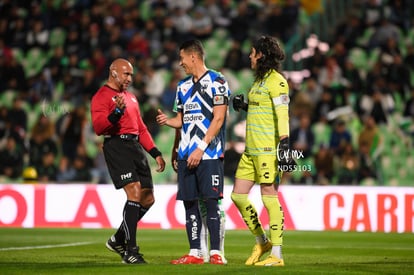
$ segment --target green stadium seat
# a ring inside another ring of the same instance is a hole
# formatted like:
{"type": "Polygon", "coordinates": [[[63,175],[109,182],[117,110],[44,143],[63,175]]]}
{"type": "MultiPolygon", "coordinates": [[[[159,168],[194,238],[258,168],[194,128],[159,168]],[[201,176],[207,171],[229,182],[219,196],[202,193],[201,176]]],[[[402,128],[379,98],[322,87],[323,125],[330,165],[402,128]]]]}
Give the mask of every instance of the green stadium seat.
{"type": "Polygon", "coordinates": [[[251,41],[247,40],[245,40],[241,46],[242,52],[247,53],[249,53],[251,50],[251,41]]]}
{"type": "Polygon", "coordinates": [[[414,70],[411,70],[410,73],[410,79],[411,85],[413,85],[414,87],[414,70]]]}
{"type": "Polygon", "coordinates": [[[382,174],[386,185],[387,183],[388,185],[389,180],[396,176],[395,166],[392,162],[394,161],[390,156],[386,155],[381,158],[381,166],[382,174]]]}
{"type": "Polygon", "coordinates": [[[357,69],[361,70],[365,70],[368,69],[368,59],[365,50],[359,47],[353,47],[349,52],[349,57],[351,61],[357,69]]]}
{"type": "Polygon", "coordinates": [[[47,61],[47,57],[45,53],[44,53],[42,49],[36,47],[31,49],[26,53],[25,60],[27,61],[24,63],[24,67],[25,71],[27,77],[31,77],[39,73],[47,61]]]}
{"type": "Polygon", "coordinates": [[[249,69],[243,69],[238,72],[237,73],[237,77],[240,83],[240,91],[243,91],[246,95],[247,93],[247,91],[251,89],[250,88],[252,85],[254,80],[254,76],[251,70],[249,69]]]}
{"type": "Polygon", "coordinates": [[[313,151],[317,152],[320,146],[324,145],[328,146],[329,144],[331,132],[332,131],[329,125],[328,125],[321,123],[316,123],[311,126],[313,132],[315,136],[315,139],[313,151]]]}
{"type": "Polygon", "coordinates": [[[29,132],[31,130],[38,119],[38,118],[37,114],[34,114],[34,109],[27,101],[23,101],[22,103],[22,107],[25,112],[26,112],[27,116],[27,128],[29,132]]]}
{"type": "Polygon", "coordinates": [[[52,2],[54,7],[57,8],[61,7],[62,1],[64,0],[55,0],[53,1],[52,2]]]}
{"type": "Polygon", "coordinates": [[[397,174],[398,181],[398,185],[401,186],[413,186],[414,184],[413,179],[409,177],[408,167],[400,167],[398,170],[398,176],[397,174]]]}
{"type": "MultiPolygon", "coordinates": [[[[405,159],[405,163],[407,167],[414,167],[414,156],[413,154],[408,156],[405,159]]],[[[410,174],[414,174],[414,169],[409,169],[410,173],[410,174]]],[[[412,150],[408,150],[412,152],[414,151],[412,150]]],[[[410,149],[412,149],[411,147],[410,149]]]]}
{"type": "Polygon", "coordinates": [[[218,42],[219,47],[226,50],[230,48],[231,44],[231,39],[229,39],[229,35],[228,30],[227,30],[223,28],[219,28],[215,30],[214,31],[212,34],[212,39],[218,42]]]}
{"type": "Polygon", "coordinates": [[[53,48],[60,46],[63,46],[66,38],[66,33],[65,29],[59,27],[55,27],[50,33],[49,46],[51,47],[51,51],[53,51],[53,48]]]}
{"type": "Polygon", "coordinates": [[[98,148],[94,140],[88,139],[86,142],[86,152],[89,157],[94,158],[95,158],[98,153],[98,148]]]}
{"type": "Polygon", "coordinates": [[[151,17],[153,13],[152,12],[150,4],[151,4],[150,1],[142,1],[139,7],[140,14],[142,19],[146,21],[147,20],[151,17]]]}
{"type": "Polygon", "coordinates": [[[410,29],[406,35],[405,38],[405,43],[408,45],[414,45],[414,28],[410,28],[410,29]]]}
{"type": "Polygon", "coordinates": [[[301,27],[303,31],[303,32],[307,32],[311,27],[311,19],[309,15],[307,13],[305,9],[301,8],[300,7],[299,14],[299,24],[301,27]]]}
{"type": "Polygon", "coordinates": [[[2,106],[6,106],[8,108],[12,107],[13,101],[17,93],[15,90],[7,90],[1,93],[0,94],[0,103],[2,106]]]}
{"type": "Polygon", "coordinates": [[[383,140],[386,146],[390,145],[392,138],[392,136],[388,135],[389,130],[388,129],[387,125],[381,124],[377,126],[379,127],[378,128],[380,132],[384,133],[383,138],[383,140]]]}
{"type": "Polygon", "coordinates": [[[171,71],[164,69],[160,69],[156,71],[158,72],[157,73],[161,75],[163,79],[165,87],[166,86],[169,84],[172,77],[172,75],[171,71]]]}
{"type": "Polygon", "coordinates": [[[235,72],[235,71],[229,69],[223,68],[221,71],[221,72],[225,77],[229,84],[230,89],[232,93],[232,95],[237,94],[244,91],[241,91],[240,88],[240,80],[239,80],[237,75],[235,72]]]}
{"type": "Polygon", "coordinates": [[[41,114],[47,115],[47,113],[42,109],[44,108],[42,104],[40,103],[33,105],[32,109],[31,107],[31,111],[30,116],[28,113],[28,128],[30,131],[38,120],[41,114]]]}
{"type": "Polygon", "coordinates": [[[392,93],[392,94],[394,98],[395,106],[395,111],[399,113],[402,113],[403,111],[405,102],[403,102],[403,100],[400,94],[396,91],[392,93]]]}
{"type": "Polygon", "coordinates": [[[363,127],[359,118],[355,116],[351,118],[347,125],[348,125],[348,128],[352,134],[352,143],[355,148],[358,146],[358,136],[361,131],[363,127]]]}
{"type": "Polygon", "coordinates": [[[17,62],[21,64],[22,63],[23,63],[25,57],[24,54],[23,50],[19,48],[12,48],[13,57],[15,58],[17,62]]]}
{"type": "Polygon", "coordinates": [[[367,47],[371,37],[374,33],[375,32],[375,28],[373,27],[369,27],[364,30],[364,32],[361,37],[358,38],[356,42],[357,42],[357,46],[358,45],[361,47],[367,47]]]}
{"type": "Polygon", "coordinates": [[[367,67],[365,68],[369,69],[372,69],[374,65],[378,60],[380,55],[381,49],[377,47],[378,48],[371,49],[368,53],[367,59],[368,57],[367,67]]]}
{"type": "Polygon", "coordinates": [[[378,184],[378,183],[375,179],[369,178],[365,178],[367,179],[363,179],[360,183],[361,186],[377,186],[378,184]]]}
{"type": "Polygon", "coordinates": [[[399,186],[399,179],[397,177],[393,177],[389,179],[388,179],[386,183],[387,186],[399,186]]]}
{"type": "Polygon", "coordinates": [[[64,94],[64,84],[62,80],[57,82],[54,88],[54,92],[52,97],[53,102],[60,102],[64,94]]]}
{"type": "Polygon", "coordinates": [[[204,43],[205,49],[207,54],[206,61],[206,65],[209,67],[219,69],[222,65],[224,61],[224,57],[220,57],[220,46],[217,39],[212,38],[210,38],[204,41],[204,43]]]}
{"type": "MultiPolygon", "coordinates": [[[[171,152],[173,145],[175,134],[175,129],[168,127],[161,127],[158,134],[155,138],[155,142],[159,150],[161,151],[164,158],[168,163],[171,158],[171,152]]],[[[155,171],[156,165],[151,165],[152,169],[152,172],[154,183],[173,181],[176,175],[175,171],[172,169],[171,165],[166,165],[166,169],[163,173],[159,173],[155,171]]],[[[154,160],[149,160],[152,161],[154,160]]]]}
{"type": "Polygon", "coordinates": [[[399,34],[399,40],[397,42],[399,50],[400,50],[403,57],[405,56],[407,51],[406,42],[406,36],[402,30],[403,29],[397,28],[397,30],[399,34]]]}

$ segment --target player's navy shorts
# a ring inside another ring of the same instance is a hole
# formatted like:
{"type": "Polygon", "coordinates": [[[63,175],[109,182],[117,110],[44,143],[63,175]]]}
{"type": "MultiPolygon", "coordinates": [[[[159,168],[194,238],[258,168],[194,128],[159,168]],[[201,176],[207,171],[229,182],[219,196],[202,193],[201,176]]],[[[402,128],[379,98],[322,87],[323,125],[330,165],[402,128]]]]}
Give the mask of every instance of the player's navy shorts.
{"type": "Polygon", "coordinates": [[[120,189],[132,182],[140,182],[142,188],[153,188],[153,184],[152,180],[151,171],[145,151],[137,139],[126,140],[116,136],[109,138],[105,138],[103,148],[105,158],[109,172],[116,189],[120,189]]]}
{"type": "Polygon", "coordinates": [[[197,168],[192,169],[188,169],[186,160],[178,160],[178,185],[177,200],[190,201],[201,199],[215,198],[220,199],[223,197],[224,173],[223,159],[215,159],[211,160],[202,160],[197,168]]]}

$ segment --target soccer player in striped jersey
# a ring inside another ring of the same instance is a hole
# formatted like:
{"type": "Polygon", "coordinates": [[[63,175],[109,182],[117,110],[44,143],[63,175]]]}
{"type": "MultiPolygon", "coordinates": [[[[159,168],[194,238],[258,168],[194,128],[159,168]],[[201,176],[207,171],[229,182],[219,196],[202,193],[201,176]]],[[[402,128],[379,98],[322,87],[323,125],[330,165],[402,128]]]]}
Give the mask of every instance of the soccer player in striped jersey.
{"type": "Polygon", "coordinates": [[[223,162],[225,141],[225,130],[226,116],[228,112],[228,99],[230,95],[230,90],[228,84],[222,74],[206,67],[204,49],[200,41],[196,40],[190,40],[183,43],[180,47],[180,64],[188,76],[178,83],[176,95],[177,112],[175,117],[169,118],[160,110],[156,119],[158,124],[165,125],[181,130],[181,134],[178,149],[178,165],[177,169],[178,179],[178,185],[177,200],[183,200],[186,218],[186,228],[190,249],[189,253],[177,259],[171,261],[172,264],[203,264],[204,260],[202,255],[200,239],[201,239],[202,220],[199,207],[199,200],[204,200],[207,212],[207,225],[210,237],[210,247],[209,260],[210,264],[224,264],[223,258],[220,252],[220,229],[221,219],[219,201],[223,196],[224,172],[223,162]]]}

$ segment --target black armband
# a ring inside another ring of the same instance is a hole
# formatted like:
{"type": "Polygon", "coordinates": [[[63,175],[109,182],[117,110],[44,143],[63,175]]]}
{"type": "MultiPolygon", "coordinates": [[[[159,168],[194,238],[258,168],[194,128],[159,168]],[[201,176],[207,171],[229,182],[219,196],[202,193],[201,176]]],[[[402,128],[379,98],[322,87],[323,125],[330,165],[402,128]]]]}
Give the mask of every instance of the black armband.
{"type": "Polygon", "coordinates": [[[108,116],[108,120],[113,124],[116,124],[120,119],[124,113],[124,109],[119,109],[121,108],[116,107],[112,113],[108,116]]]}
{"type": "Polygon", "coordinates": [[[160,156],[163,154],[155,147],[151,149],[148,153],[155,159],[159,156],[160,156]]]}

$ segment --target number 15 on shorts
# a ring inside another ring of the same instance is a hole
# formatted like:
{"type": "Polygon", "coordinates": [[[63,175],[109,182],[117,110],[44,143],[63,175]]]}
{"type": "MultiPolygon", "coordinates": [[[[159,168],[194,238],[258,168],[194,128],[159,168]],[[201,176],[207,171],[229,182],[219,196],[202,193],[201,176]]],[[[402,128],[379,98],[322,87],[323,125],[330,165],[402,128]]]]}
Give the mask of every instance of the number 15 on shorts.
{"type": "Polygon", "coordinates": [[[215,187],[215,186],[219,186],[220,182],[220,180],[219,175],[211,175],[212,182],[212,186],[215,187]]]}

